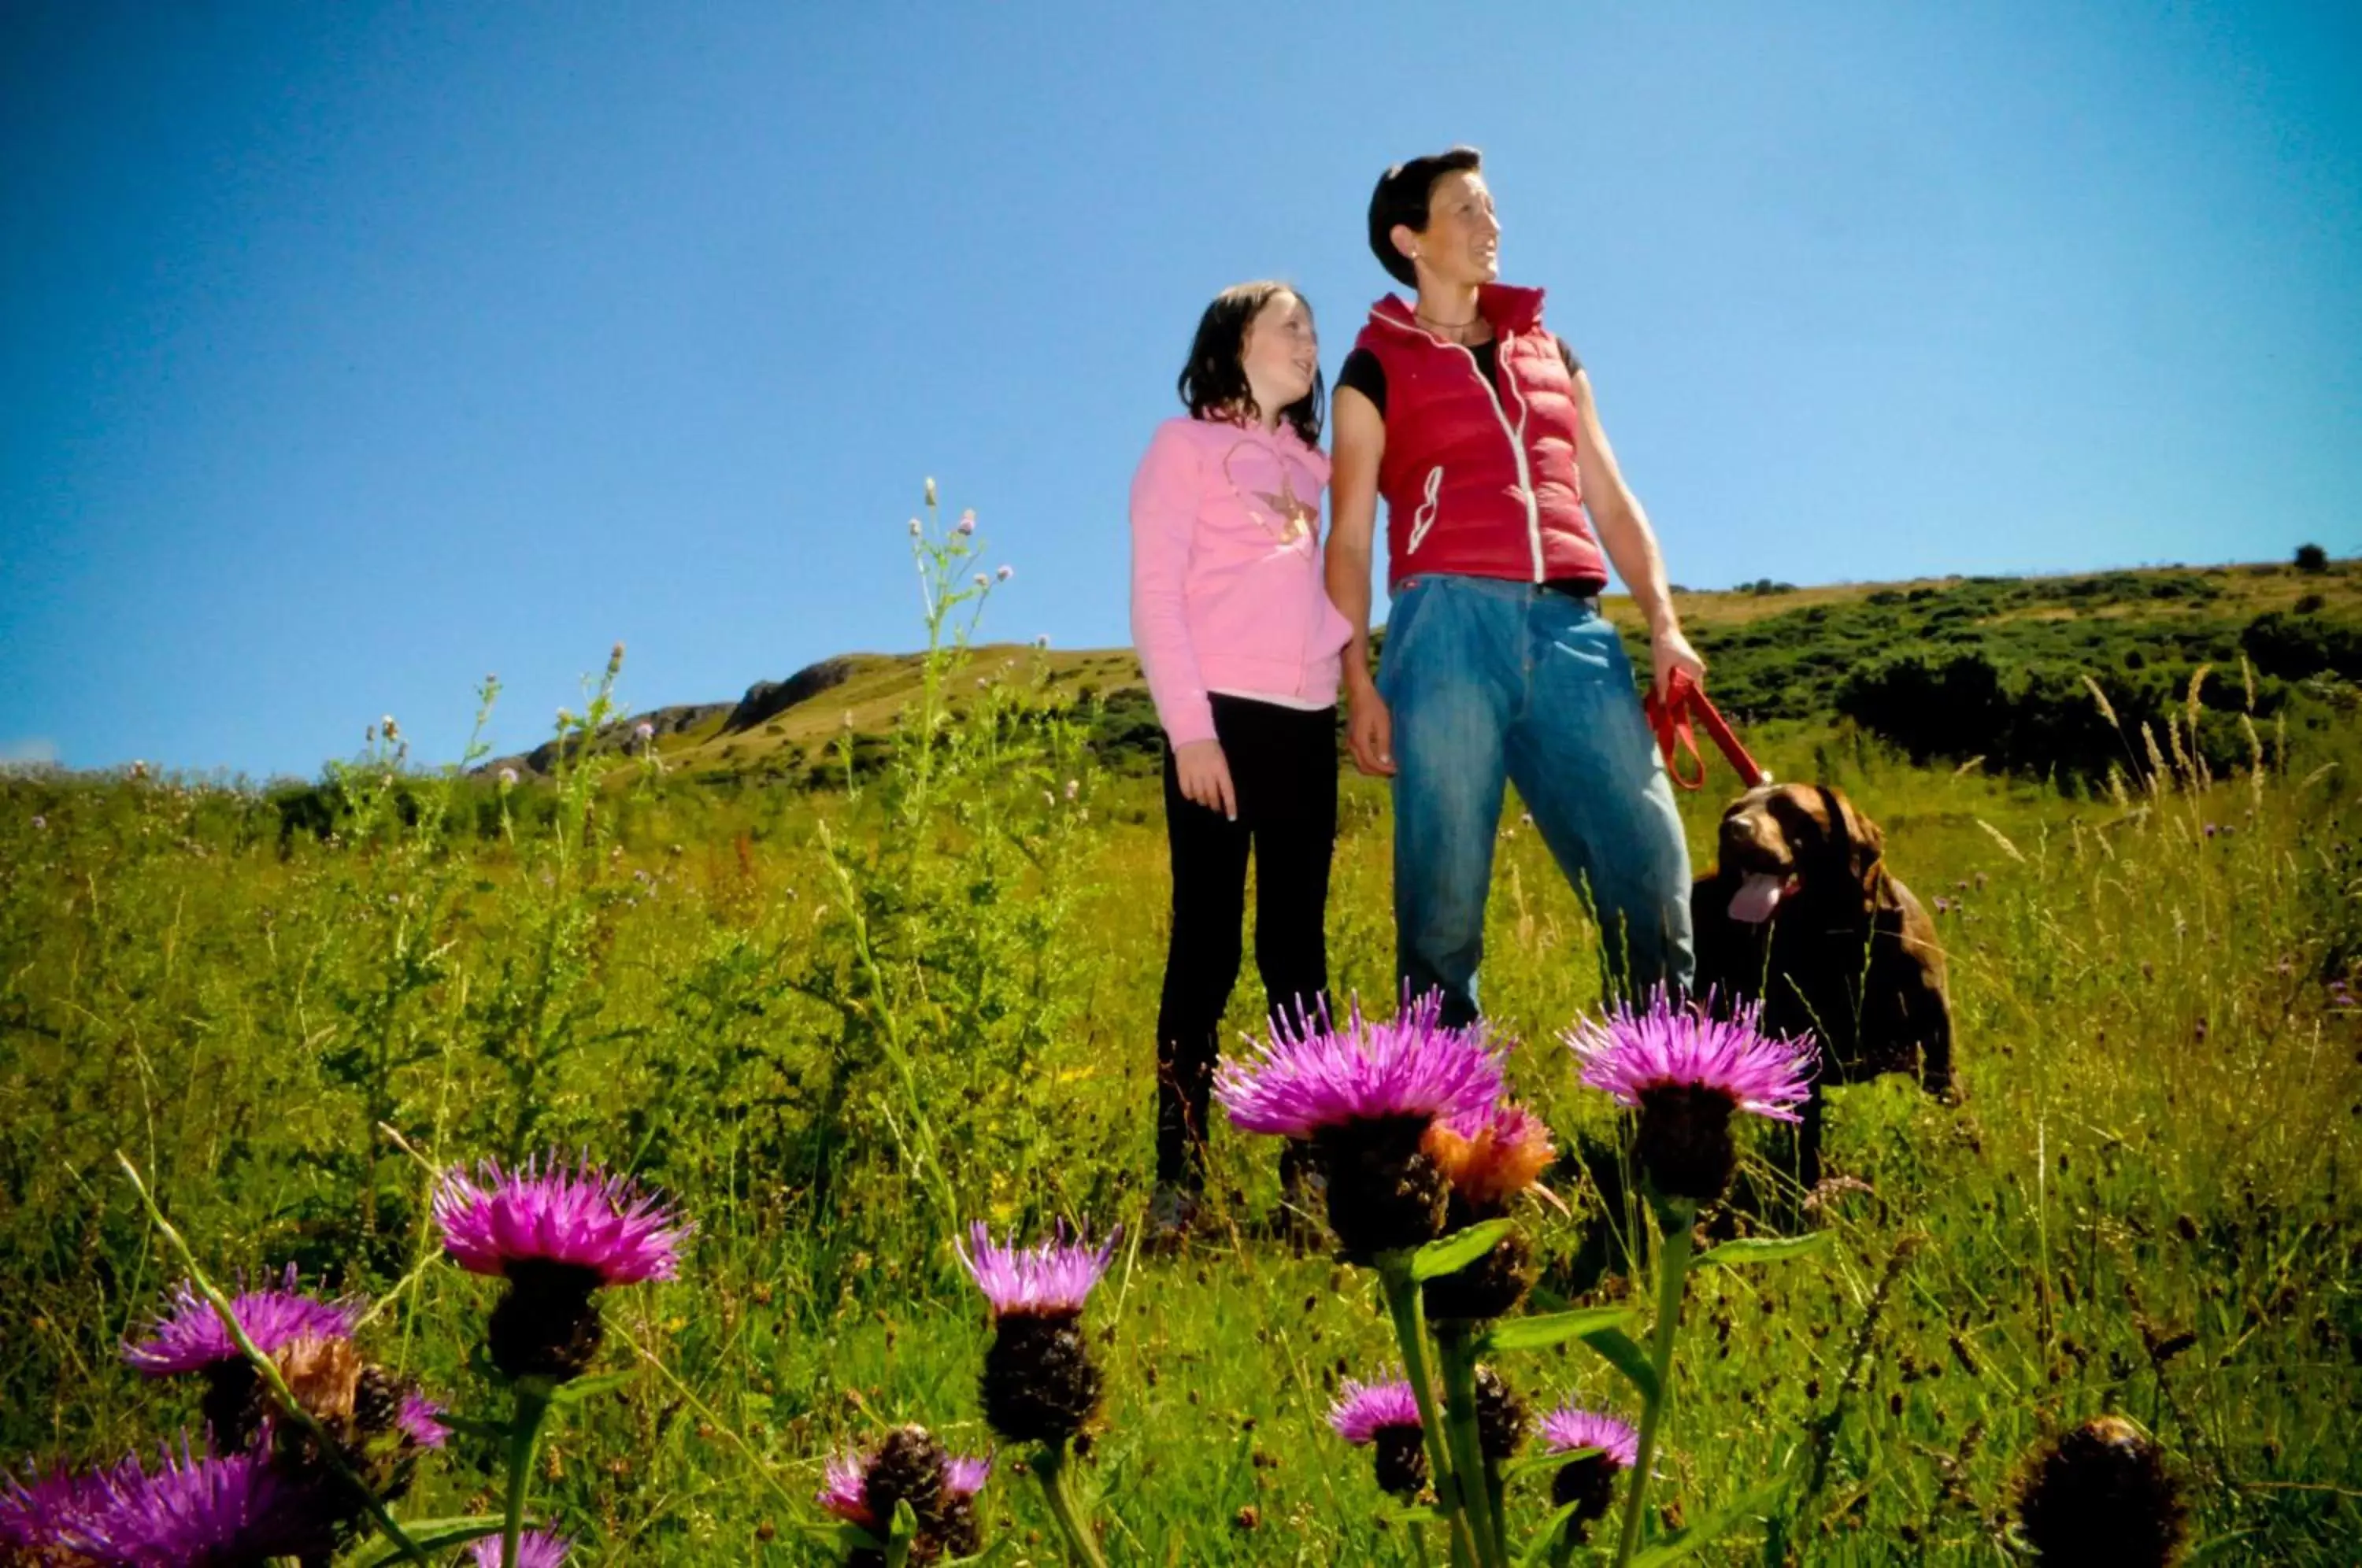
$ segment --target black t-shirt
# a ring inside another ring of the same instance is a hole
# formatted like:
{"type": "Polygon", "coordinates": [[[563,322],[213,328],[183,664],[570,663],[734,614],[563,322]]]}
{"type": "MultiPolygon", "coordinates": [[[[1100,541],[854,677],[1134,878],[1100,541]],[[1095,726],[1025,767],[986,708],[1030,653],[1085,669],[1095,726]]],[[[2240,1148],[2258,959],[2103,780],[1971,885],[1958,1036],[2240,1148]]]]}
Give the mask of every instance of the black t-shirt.
{"type": "MultiPolygon", "coordinates": [[[[1386,411],[1386,385],[1383,364],[1372,350],[1358,347],[1352,351],[1341,370],[1336,384],[1338,390],[1352,387],[1368,399],[1383,417],[1386,411]]],[[[1487,386],[1497,388],[1498,337],[1468,347],[1487,386]]],[[[1562,338],[1554,338],[1571,377],[1581,372],[1581,361],[1562,338]]]]}

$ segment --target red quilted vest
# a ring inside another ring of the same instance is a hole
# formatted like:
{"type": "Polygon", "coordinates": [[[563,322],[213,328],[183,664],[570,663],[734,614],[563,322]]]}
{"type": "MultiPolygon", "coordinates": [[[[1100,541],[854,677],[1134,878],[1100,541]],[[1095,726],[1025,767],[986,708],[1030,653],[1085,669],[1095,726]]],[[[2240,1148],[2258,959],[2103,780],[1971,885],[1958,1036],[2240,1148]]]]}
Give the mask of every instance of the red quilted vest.
{"type": "Polygon", "coordinates": [[[1374,304],[1356,343],[1377,356],[1386,376],[1385,444],[1377,481],[1388,506],[1389,583],[1425,571],[1525,580],[1607,580],[1603,556],[1582,509],[1576,454],[1578,426],[1572,381],[1553,337],[1541,326],[1542,291],[1492,284],[1479,289],[1479,310],[1493,326],[1499,347],[1496,385],[1487,386],[1470,350],[1419,327],[1408,304],[1391,293],[1374,304]]]}

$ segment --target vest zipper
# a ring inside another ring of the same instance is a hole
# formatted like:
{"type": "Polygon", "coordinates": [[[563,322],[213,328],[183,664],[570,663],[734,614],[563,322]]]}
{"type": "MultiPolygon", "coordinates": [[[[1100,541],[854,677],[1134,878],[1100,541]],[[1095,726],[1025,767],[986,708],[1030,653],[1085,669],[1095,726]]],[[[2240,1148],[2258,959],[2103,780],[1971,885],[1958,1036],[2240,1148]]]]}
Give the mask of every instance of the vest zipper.
{"type": "MultiPolygon", "coordinates": [[[[1460,349],[1468,359],[1473,375],[1484,385],[1510,446],[1519,480],[1519,489],[1528,514],[1529,544],[1534,562],[1534,582],[1545,581],[1543,547],[1539,521],[1538,503],[1532,489],[1529,462],[1522,437],[1525,404],[1521,393],[1517,395],[1521,409],[1517,427],[1510,425],[1496,387],[1485,377],[1471,348],[1429,335],[1434,342],[1460,349]]],[[[1507,370],[1507,338],[1496,338],[1500,347],[1496,366],[1507,370]]],[[[1507,381],[1513,393],[1517,392],[1513,372],[1507,381]]]]}

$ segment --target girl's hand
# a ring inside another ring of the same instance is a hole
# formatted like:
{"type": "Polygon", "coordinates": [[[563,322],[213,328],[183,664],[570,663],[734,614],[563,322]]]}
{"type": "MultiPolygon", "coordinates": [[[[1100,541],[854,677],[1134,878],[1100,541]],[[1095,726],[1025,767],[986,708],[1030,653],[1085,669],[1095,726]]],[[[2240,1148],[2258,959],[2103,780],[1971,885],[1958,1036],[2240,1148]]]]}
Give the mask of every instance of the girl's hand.
{"type": "Polygon", "coordinates": [[[1220,812],[1229,821],[1235,823],[1238,815],[1235,789],[1220,741],[1209,739],[1184,744],[1175,749],[1175,760],[1179,787],[1186,799],[1209,809],[1220,812]]]}

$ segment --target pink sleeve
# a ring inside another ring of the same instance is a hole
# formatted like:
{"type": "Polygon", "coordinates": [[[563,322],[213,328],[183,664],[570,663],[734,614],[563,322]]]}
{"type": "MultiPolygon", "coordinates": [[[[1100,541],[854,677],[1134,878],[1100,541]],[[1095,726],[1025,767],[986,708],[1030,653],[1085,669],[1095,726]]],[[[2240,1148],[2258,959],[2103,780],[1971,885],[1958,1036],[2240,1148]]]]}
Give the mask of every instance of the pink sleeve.
{"type": "Polygon", "coordinates": [[[1211,708],[1187,620],[1186,588],[1202,488],[1199,462],[1184,425],[1176,421],[1160,427],[1134,477],[1131,493],[1132,547],[1131,620],[1132,636],[1161,723],[1175,746],[1215,737],[1211,708]]]}

